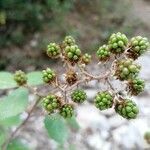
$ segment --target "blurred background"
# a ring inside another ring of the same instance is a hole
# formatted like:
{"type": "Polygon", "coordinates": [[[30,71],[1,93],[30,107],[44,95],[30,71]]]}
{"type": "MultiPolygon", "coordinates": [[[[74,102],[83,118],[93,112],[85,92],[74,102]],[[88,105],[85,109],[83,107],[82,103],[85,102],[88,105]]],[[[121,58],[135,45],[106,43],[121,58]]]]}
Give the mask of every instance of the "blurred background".
{"type": "Polygon", "coordinates": [[[92,53],[102,44],[106,41],[111,33],[120,31],[126,33],[130,37],[139,34],[146,36],[150,36],[149,32],[150,30],[150,4],[149,0],[123,0],[115,0],[115,2],[110,0],[43,0],[0,0],[0,70],[6,69],[10,70],[22,68],[23,69],[27,69],[32,66],[34,70],[43,67],[43,64],[48,64],[50,59],[46,57],[45,52],[47,44],[51,41],[55,41],[58,42],[62,41],[65,35],[71,35],[76,38],[82,50],[88,52],[92,53]],[[37,59],[39,60],[37,64],[37,59]]]}
{"type": "MultiPolygon", "coordinates": [[[[141,35],[150,38],[150,0],[89,0],[0,0],[0,71],[5,70],[12,71],[20,69],[26,71],[39,70],[55,63],[55,67],[59,67],[59,62],[53,61],[46,56],[45,51],[48,43],[53,41],[57,42],[61,42],[66,35],[72,35],[77,41],[82,51],[94,54],[98,47],[106,42],[111,33],[120,31],[126,34],[129,38],[136,35],[141,35]]],[[[88,105],[82,106],[77,110],[79,114],[78,118],[81,128],[79,132],[72,134],[72,140],[70,137],[70,141],[72,144],[72,150],[76,149],[91,150],[125,150],[136,149],[134,150],[150,149],[150,148],[143,139],[143,135],[146,130],[150,129],[150,105],[149,101],[150,91],[149,93],[150,85],[149,83],[150,79],[150,54],[147,54],[138,60],[143,67],[141,75],[147,82],[147,86],[145,92],[136,99],[141,109],[141,115],[136,121],[127,121],[119,117],[112,112],[106,111],[108,112],[101,113],[88,105]]],[[[18,134],[23,135],[33,148],[39,150],[45,150],[56,149],[56,142],[48,140],[46,133],[43,131],[41,123],[42,118],[38,117],[35,124],[31,119],[31,124],[18,134]],[[31,131],[33,127],[35,130],[31,131]]],[[[92,83],[88,93],[92,96],[96,92],[95,85],[92,83]]]]}

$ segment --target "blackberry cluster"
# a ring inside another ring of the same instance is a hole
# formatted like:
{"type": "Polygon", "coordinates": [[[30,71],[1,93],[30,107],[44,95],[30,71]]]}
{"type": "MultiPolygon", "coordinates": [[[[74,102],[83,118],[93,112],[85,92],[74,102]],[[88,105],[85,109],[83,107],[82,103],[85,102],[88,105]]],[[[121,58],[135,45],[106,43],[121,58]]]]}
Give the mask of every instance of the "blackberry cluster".
{"type": "Polygon", "coordinates": [[[147,51],[149,44],[148,39],[146,37],[136,36],[137,37],[133,37],[131,40],[129,48],[130,47],[131,47],[128,51],[128,56],[131,58],[136,59],[140,56],[146,51],[147,51]]]}
{"type": "Polygon", "coordinates": [[[90,55],[87,53],[85,53],[82,57],[82,63],[86,64],[86,65],[90,63],[91,61],[91,55],[90,55]]]}
{"type": "Polygon", "coordinates": [[[115,109],[116,113],[117,113],[123,117],[123,118],[130,119],[135,119],[137,116],[139,112],[139,110],[136,104],[132,101],[128,99],[125,100],[121,102],[119,102],[115,105],[115,109]]]}
{"type": "Polygon", "coordinates": [[[43,75],[43,81],[46,83],[50,83],[55,80],[56,76],[55,72],[51,69],[50,68],[46,68],[48,69],[42,71],[43,75]]]}
{"type": "Polygon", "coordinates": [[[107,91],[103,91],[105,92],[99,92],[96,96],[94,100],[95,105],[98,109],[103,110],[110,108],[113,106],[113,101],[114,97],[107,91]]]}
{"type": "Polygon", "coordinates": [[[74,109],[72,105],[70,104],[64,104],[60,109],[60,115],[64,117],[65,118],[71,118],[74,114],[74,109]]]}
{"type": "Polygon", "coordinates": [[[60,53],[60,49],[59,45],[58,45],[55,43],[50,43],[47,47],[47,55],[50,57],[57,57],[60,53]]]}
{"type": "Polygon", "coordinates": [[[16,71],[14,75],[14,79],[19,86],[25,85],[27,82],[27,77],[25,73],[23,71],[19,70],[20,71],[16,71]]]}
{"type": "Polygon", "coordinates": [[[134,79],[129,81],[128,85],[129,87],[129,92],[133,95],[137,95],[142,92],[144,91],[145,84],[144,80],[137,78],[134,79]]]}
{"type": "Polygon", "coordinates": [[[58,96],[51,94],[43,98],[43,104],[44,108],[48,111],[49,114],[53,113],[54,111],[55,110],[59,108],[61,104],[60,103],[60,98],[58,96]]]}
{"type": "Polygon", "coordinates": [[[146,132],[144,135],[144,139],[146,140],[149,145],[150,143],[150,132],[146,132]]]}
{"type": "Polygon", "coordinates": [[[71,62],[78,62],[79,58],[80,60],[81,55],[81,51],[77,45],[72,45],[70,46],[66,46],[65,51],[66,58],[71,62]]]}
{"type": "Polygon", "coordinates": [[[75,45],[75,39],[71,36],[66,36],[63,42],[66,46],[69,45],[67,46],[75,45]]]}
{"type": "Polygon", "coordinates": [[[86,100],[87,96],[85,91],[81,89],[77,89],[73,91],[71,95],[72,102],[73,101],[77,103],[82,103],[86,100]]]}
{"type": "Polygon", "coordinates": [[[112,53],[118,54],[123,53],[128,43],[128,39],[125,34],[123,34],[119,32],[115,34],[115,33],[112,34],[109,39],[108,43],[109,49],[110,49],[112,53]]]}
{"type": "Polygon", "coordinates": [[[116,62],[115,77],[116,75],[117,79],[124,80],[132,79],[136,77],[137,76],[139,72],[141,67],[139,65],[135,64],[133,60],[131,59],[122,59],[124,60],[120,60],[116,62]]]}
{"type": "Polygon", "coordinates": [[[107,61],[110,57],[111,53],[108,46],[106,45],[104,45],[100,47],[99,48],[97,52],[97,55],[100,61],[107,61]]]}
{"type": "Polygon", "coordinates": [[[72,85],[77,82],[78,78],[76,73],[72,70],[70,70],[66,73],[66,77],[65,77],[68,84],[71,85],[72,85]]]}

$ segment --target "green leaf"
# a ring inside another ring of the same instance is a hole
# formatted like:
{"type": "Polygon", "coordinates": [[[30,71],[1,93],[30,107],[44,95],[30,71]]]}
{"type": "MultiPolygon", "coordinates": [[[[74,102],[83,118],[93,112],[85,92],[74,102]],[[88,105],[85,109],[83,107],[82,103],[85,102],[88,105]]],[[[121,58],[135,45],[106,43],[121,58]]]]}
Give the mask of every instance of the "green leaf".
{"type": "Polygon", "coordinates": [[[45,121],[44,119],[45,127],[47,130],[49,137],[50,137],[61,144],[63,144],[68,138],[68,129],[64,120],[60,115],[53,115],[49,116],[46,116],[45,121]]]}
{"type": "Polygon", "coordinates": [[[0,128],[0,148],[5,141],[6,139],[6,133],[4,129],[0,128]]]}
{"type": "Polygon", "coordinates": [[[76,150],[76,146],[74,144],[70,144],[69,147],[69,149],[67,150],[76,150]]]}
{"type": "Polygon", "coordinates": [[[11,143],[10,142],[7,148],[7,150],[29,150],[29,148],[26,143],[24,143],[20,140],[18,139],[13,140],[11,143]]]}
{"type": "Polygon", "coordinates": [[[15,90],[6,97],[4,97],[4,98],[0,100],[0,121],[2,121],[9,118],[17,115],[21,113],[26,109],[28,102],[28,90],[24,88],[20,88],[16,90],[15,90]]]}
{"type": "Polygon", "coordinates": [[[72,129],[79,130],[80,128],[80,126],[77,121],[75,116],[72,117],[67,119],[66,120],[68,124],[72,129]]]}
{"type": "Polygon", "coordinates": [[[7,127],[14,126],[12,125],[17,125],[21,123],[20,115],[15,115],[17,116],[14,116],[7,118],[3,120],[0,120],[0,125],[7,127]]]}
{"type": "Polygon", "coordinates": [[[28,73],[27,75],[28,81],[28,85],[32,85],[31,86],[43,84],[42,76],[42,72],[38,71],[36,71],[34,72],[28,73]]]}
{"type": "Polygon", "coordinates": [[[8,72],[0,72],[0,89],[7,89],[17,87],[17,85],[13,78],[13,74],[12,74],[8,72]]]}

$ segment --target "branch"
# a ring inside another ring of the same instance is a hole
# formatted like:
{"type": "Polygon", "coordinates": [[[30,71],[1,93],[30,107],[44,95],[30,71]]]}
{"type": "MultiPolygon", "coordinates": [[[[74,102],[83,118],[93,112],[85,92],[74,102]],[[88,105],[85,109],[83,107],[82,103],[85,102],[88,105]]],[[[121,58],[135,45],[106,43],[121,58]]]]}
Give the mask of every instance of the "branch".
{"type": "Polygon", "coordinates": [[[7,142],[3,142],[5,143],[2,145],[2,150],[6,150],[8,145],[15,136],[18,131],[24,126],[31,116],[32,112],[33,112],[40,101],[41,99],[41,97],[38,97],[38,98],[34,104],[31,108],[29,112],[28,110],[28,114],[25,120],[12,132],[6,141],[7,142]]]}

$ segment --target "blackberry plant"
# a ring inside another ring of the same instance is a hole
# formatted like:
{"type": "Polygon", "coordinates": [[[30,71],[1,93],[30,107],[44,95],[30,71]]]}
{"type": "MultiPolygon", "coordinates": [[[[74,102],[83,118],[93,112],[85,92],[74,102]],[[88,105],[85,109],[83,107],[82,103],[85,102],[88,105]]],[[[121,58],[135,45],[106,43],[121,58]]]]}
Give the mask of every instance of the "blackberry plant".
{"type": "Polygon", "coordinates": [[[137,95],[141,93],[142,92],[143,92],[145,85],[145,84],[144,80],[137,78],[134,79],[129,81],[128,84],[129,92],[133,95],[137,95]]]}
{"type": "Polygon", "coordinates": [[[65,51],[66,59],[67,59],[71,62],[72,62],[73,65],[74,63],[78,62],[81,57],[81,51],[77,45],[70,45],[72,46],[67,46],[65,47],[65,51]]]}
{"type": "Polygon", "coordinates": [[[144,138],[149,145],[150,143],[150,131],[148,131],[144,134],[144,138]]]}
{"type": "Polygon", "coordinates": [[[116,62],[115,76],[118,77],[116,78],[122,80],[126,80],[135,78],[138,74],[140,70],[141,67],[139,65],[135,64],[133,60],[131,59],[123,59],[116,62]]]}
{"type": "Polygon", "coordinates": [[[83,63],[87,65],[91,62],[91,55],[90,55],[87,53],[85,53],[82,57],[82,61],[81,59],[82,63],[83,63]]]}
{"type": "Polygon", "coordinates": [[[43,81],[46,83],[50,83],[55,80],[56,76],[55,72],[51,69],[50,68],[46,68],[48,69],[42,71],[43,75],[43,81]]]}
{"type": "Polygon", "coordinates": [[[125,34],[123,34],[119,32],[117,33],[113,33],[110,37],[108,43],[108,45],[110,49],[112,52],[112,53],[119,54],[124,52],[128,43],[128,39],[125,34]]]}
{"type": "Polygon", "coordinates": [[[70,104],[64,104],[60,109],[60,115],[64,117],[65,118],[71,118],[73,116],[74,112],[73,106],[70,104]]]}
{"type": "Polygon", "coordinates": [[[97,55],[100,61],[107,61],[110,57],[111,53],[109,47],[106,45],[104,45],[100,47],[99,48],[97,52],[97,55]]]}
{"type": "Polygon", "coordinates": [[[143,80],[138,77],[141,67],[139,64],[135,63],[136,57],[129,57],[129,52],[131,56],[139,56],[147,50],[149,44],[147,39],[139,36],[134,37],[129,41],[125,34],[119,33],[111,35],[106,45],[100,46],[96,54],[97,58],[91,63],[92,67],[88,67],[92,57],[88,53],[83,54],[72,36],[67,36],[61,44],[54,43],[50,43],[46,52],[50,59],[58,58],[63,62],[60,62],[61,69],[58,71],[48,68],[42,71],[38,71],[29,73],[25,73],[21,71],[17,71],[14,75],[8,72],[0,72],[0,89],[14,88],[14,92],[0,102],[1,113],[0,114],[0,124],[3,118],[6,124],[6,119],[13,119],[10,117],[16,117],[26,110],[27,116],[23,121],[11,134],[3,144],[3,149],[6,149],[9,142],[13,139],[17,132],[29,119],[32,113],[41,101],[46,116],[44,121],[46,129],[52,138],[55,136],[53,131],[59,131],[56,135],[60,138],[53,138],[60,143],[62,136],[58,133],[68,133],[65,130],[66,121],[75,121],[75,111],[78,106],[77,102],[79,105],[88,99],[88,94],[84,91],[83,87],[94,80],[98,83],[98,92],[89,102],[96,106],[100,111],[108,109],[114,109],[115,112],[126,119],[134,119],[138,117],[139,109],[135,102],[133,101],[131,96],[140,94],[144,90],[145,84],[143,80]],[[30,109],[26,109],[27,103],[28,92],[35,94],[38,98],[30,109]],[[120,88],[113,84],[115,80],[119,80],[120,88]],[[93,75],[95,70],[98,72],[97,75],[93,75]],[[106,63],[100,63],[100,61],[104,62],[106,63]],[[9,109],[11,112],[7,113],[9,109]]]}
{"type": "Polygon", "coordinates": [[[103,91],[105,92],[101,92],[96,95],[95,100],[95,105],[98,109],[103,110],[110,108],[113,106],[113,99],[114,99],[113,95],[108,92],[109,91],[103,91]]]}
{"type": "Polygon", "coordinates": [[[148,39],[146,37],[136,36],[137,37],[133,37],[130,42],[130,47],[128,51],[128,56],[131,58],[136,59],[140,56],[145,52],[147,51],[149,44],[148,39]]]}
{"type": "Polygon", "coordinates": [[[115,110],[118,114],[127,119],[132,119],[136,118],[139,112],[139,110],[136,104],[131,100],[125,99],[127,100],[125,100],[122,102],[117,102],[117,104],[115,106],[115,110]]]}
{"type": "Polygon", "coordinates": [[[75,39],[71,36],[66,36],[63,42],[65,45],[65,46],[69,45],[67,46],[75,45],[75,39]]]}
{"type": "Polygon", "coordinates": [[[59,45],[58,45],[55,43],[50,43],[47,47],[47,55],[50,57],[57,57],[58,56],[60,52],[60,48],[59,45]]]}
{"type": "Polygon", "coordinates": [[[48,112],[49,113],[55,112],[53,111],[57,109],[60,107],[60,98],[59,97],[52,94],[49,94],[49,95],[43,98],[43,105],[44,107],[48,112]]]}
{"type": "Polygon", "coordinates": [[[82,103],[86,100],[87,96],[84,90],[80,89],[76,89],[76,90],[72,92],[71,97],[74,102],[78,103],[82,103]]]}
{"type": "Polygon", "coordinates": [[[19,86],[21,86],[27,83],[27,77],[25,73],[23,71],[19,70],[20,71],[16,71],[14,77],[14,79],[19,86]]]}

